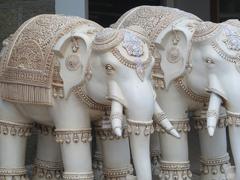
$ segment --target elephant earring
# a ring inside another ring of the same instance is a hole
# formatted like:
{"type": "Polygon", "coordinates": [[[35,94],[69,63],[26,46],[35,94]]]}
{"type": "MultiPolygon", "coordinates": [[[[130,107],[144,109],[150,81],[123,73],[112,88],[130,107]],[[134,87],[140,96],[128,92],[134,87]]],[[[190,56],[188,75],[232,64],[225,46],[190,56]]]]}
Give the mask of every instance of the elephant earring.
{"type": "Polygon", "coordinates": [[[75,38],[72,38],[72,50],[73,54],[69,55],[66,59],[65,64],[66,68],[70,71],[74,71],[78,70],[81,66],[80,57],[78,52],[80,48],[80,47],[79,43],[80,45],[79,39],[75,38]]]}
{"type": "Polygon", "coordinates": [[[167,54],[166,57],[168,62],[172,63],[176,63],[182,60],[183,58],[180,51],[178,47],[178,44],[180,40],[178,36],[177,31],[173,30],[174,36],[172,40],[172,47],[171,47],[167,50],[167,54]]]}

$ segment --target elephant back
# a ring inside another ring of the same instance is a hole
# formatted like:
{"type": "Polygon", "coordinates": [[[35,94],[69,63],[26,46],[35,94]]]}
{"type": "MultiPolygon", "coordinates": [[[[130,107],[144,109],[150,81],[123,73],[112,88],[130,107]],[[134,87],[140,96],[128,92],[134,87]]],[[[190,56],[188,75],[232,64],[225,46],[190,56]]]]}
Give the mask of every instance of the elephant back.
{"type": "Polygon", "coordinates": [[[100,26],[95,23],[79,17],[56,15],[40,15],[30,19],[21,25],[19,29],[12,35],[8,38],[7,43],[2,54],[0,65],[0,95],[2,99],[15,102],[22,103],[53,105],[53,99],[52,94],[53,84],[60,86],[62,85],[61,77],[60,77],[57,59],[54,53],[53,48],[57,41],[65,34],[71,32],[72,29],[83,24],[90,24],[94,26],[100,26]]]}
{"type": "Polygon", "coordinates": [[[128,11],[120,17],[118,21],[111,26],[114,28],[126,28],[130,26],[135,25],[142,27],[147,33],[150,41],[153,42],[161,32],[176,20],[177,20],[184,17],[196,19],[200,19],[192,14],[179,10],[179,9],[160,6],[140,6],[135,8],[128,11]]]}

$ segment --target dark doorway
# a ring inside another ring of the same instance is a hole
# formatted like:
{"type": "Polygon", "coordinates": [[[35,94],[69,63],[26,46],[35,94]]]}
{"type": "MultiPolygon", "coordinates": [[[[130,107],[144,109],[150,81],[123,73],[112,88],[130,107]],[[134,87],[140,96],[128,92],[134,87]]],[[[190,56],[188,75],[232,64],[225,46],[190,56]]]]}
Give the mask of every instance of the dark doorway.
{"type": "Polygon", "coordinates": [[[163,5],[164,0],[130,0],[132,1],[126,0],[117,1],[115,0],[89,0],[89,19],[94,21],[105,27],[107,27],[113,23],[124,13],[130,9],[137,6],[144,5],[163,5]]]}
{"type": "Polygon", "coordinates": [[[221,22],[225,21],[229,19],[240,19],[240,1],[238,0],[212,0],[211,3],[211,20],[214,22],[221,22]]]}

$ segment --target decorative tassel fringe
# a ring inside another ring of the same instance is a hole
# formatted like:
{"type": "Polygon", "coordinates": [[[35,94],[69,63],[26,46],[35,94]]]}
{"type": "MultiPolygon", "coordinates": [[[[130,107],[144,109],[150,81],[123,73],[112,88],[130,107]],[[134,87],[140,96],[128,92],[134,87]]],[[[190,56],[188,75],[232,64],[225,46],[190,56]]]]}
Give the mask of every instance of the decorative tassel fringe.
{"type": "Polygon", "coordinates": [[[53,104],[52,97],[52,90],[51,88],[39,87],[28,85],[18,84],[4,83],[0,83],[0,87],[1,91],[0,92],[1,98],[8,101],[21,103],[36,104],[47,105],[51,105],[53,104]]]}

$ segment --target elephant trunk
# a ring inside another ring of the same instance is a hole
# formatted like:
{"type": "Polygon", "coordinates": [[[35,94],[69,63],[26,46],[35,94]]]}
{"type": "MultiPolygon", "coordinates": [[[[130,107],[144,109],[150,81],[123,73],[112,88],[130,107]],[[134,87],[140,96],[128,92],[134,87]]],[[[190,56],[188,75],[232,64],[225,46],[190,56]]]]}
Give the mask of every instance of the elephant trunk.
{"type": "MultiPolygon", "coordinates": [[[[211,93],[210,101],[209,104],[207,124],[209,133],[211,135],[213,135],[216,125],[218,117],[219,111],[219,107],[224,100],[224,105],[227,111],[229,132],[230,142],[236,168],[236,173],[235,180],[240,180],[240,144],[239,140],[240,134],[240,96],[239,92],[240,86],[239,81],[240,83],[240,77],[238,69],[236,65],[228,64],[231,70],[227,71],[224,73],[216,74],[215,68],[209,68],[209,85],[208,89],[211,93]],[[226,72],[227,72],[227,76],[226,76],[226,72]]],[[[224,69],[228,69],[225,66],[224,69]]]]}
{"type": "MultiPolygon", "coordinates": [[[[150,135],[146,135],[143,133],[141,133],[137,135],[137,132],[133,132],[130,136],[130,143],[133,161],[135,170],[137,175],[137,179],[140,180],[152,180],[151,170],[150,149],[149,145],[150,143],[150,135]]],[[[145,129],[143,128],[146,128],[142,126],[138,128],[140,131],[144,131],[145,129]]]]}
{"type": "Polygon", "coordinates": [[[150,134],[153,133],[153,122],[152,118],[154,109],[154,105],[155,99],[151,85],[151,84],[146,81],[141,82],[134,86],[129,87],[129,84],[126,84],[123,82],[110,81],[108,87],[108,99],[110,99],[112,103],[110,120],[111,119],[113,129],[115,134],[119,136],[122,134],[122,125],[123,107],[127,120],[127,128],[129,136],[132,155],[134,166],[138,180],[151,180],[152,178],[151,168],[150,151],[150,134]],[[140,97],[144,94],[145,97],[144,100],[140,97]]]}
{"type": "Polygon", "coordinates": [[[207,124],[208,132],[210,136],[213,136],[216,128],[219,116],[219,113],[222,101],[221,97],[213,92],[212,92],[210,96],[210,98],[207,114],[207,124]]]}

